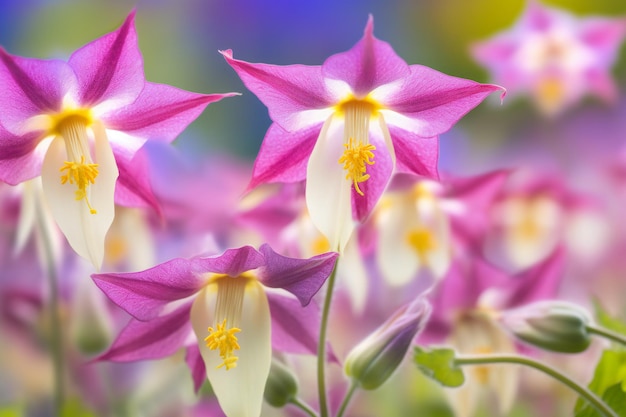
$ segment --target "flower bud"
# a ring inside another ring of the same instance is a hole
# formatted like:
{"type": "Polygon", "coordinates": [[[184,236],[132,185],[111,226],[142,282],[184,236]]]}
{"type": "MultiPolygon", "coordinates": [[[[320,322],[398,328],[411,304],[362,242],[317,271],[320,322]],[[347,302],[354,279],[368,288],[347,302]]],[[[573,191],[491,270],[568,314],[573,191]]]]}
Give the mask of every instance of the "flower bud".
{"type": "Polygon", "coordinates": [[[417,333],[420,331],[430,313],[430,306],[423,298],[419,298],[399,310],[379,328],[353,348],[346,359],[345,368],[346,374],[359,383],[361,388],[368,390],[376,389],[387,380],[400,364],[417,333]]]}
{"type": "Polygon", "coordinates": [[[264,398],[267,403],[278,408],[283,407],[288,403],[295,399],[298,389],[298,384],[296,379],[292,372],[281,362],[273,358],[272,361],[268,378],[265,385],[264,398]]]}
{"type": "Polygon", "coordinates": [[[578,353],[586,350],[592,340],[586,327],[590,321],[588,313],[583,309],[575,304],[558,301],[545,301],[531,304],[518,309],[503,313],[501,320],[504,326],[518,338],[528,343],[546,350],[564,353],[578,353]]]}

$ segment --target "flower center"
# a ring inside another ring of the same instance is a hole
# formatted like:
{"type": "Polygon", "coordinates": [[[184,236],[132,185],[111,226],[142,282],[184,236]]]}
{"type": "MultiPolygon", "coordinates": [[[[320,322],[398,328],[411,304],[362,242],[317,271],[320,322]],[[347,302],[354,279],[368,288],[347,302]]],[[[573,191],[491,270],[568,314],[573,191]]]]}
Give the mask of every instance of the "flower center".
{"type": "Polygon", "coordinates": [[[221,364],[217,366],[218,369],[223,367],[226,371],[236,367],[238,359],[234,352],[241,349],[236,334],[240,332],[239,323],[242,315],[243,299],[246,285],[251,278],[249,276],[243,275],[236,277],[232,277],[225,275],[216,275],[211,281],[216,283],[218,288],[217,293],[217,300],[215,310],[215,323],[214,327],[208,327],[209,335],[204,339],[207,347],[211,350],[219,350],[219,354],[222,360],[221,364]]]}
{"type": "Polygon", "coordinates": [[[343,138],[345,150],[338,163],[343,164],[343,169],[347,171],[346,178],[352,181],[356,192],[363,197],[363,192],[358,185],[371,177],[367,172],[367,166],[373,164],[375,146],[369,143],[369,129],[370,119],[378,114],[379,104],[369,98],[359,99],[351,97],[337,106],[337,114],[343,116],[345,125],[343,138]]]}
{"type": "Polygon", "coordinates": [[[87,127],[92,124],[93,120],[90,110],[86,109],[69,109],[51,116],[52,120],[52,125],[48,133],[60,136],[64,139],[68,160],[64,162],[63,166],[60,168],[60,172],[65,173],[61,177],[61,183],[64,184],[68,183],[76,186],[75,198],[77,201],[84,200],[91,214],[96,214],[97,212],[91,205],[89,201],[89,186],[95,183],[95,180],[98,175],[98,164],[93,163],[89,149],[87,127]]]}
{"type": "Polygon", "coordinates": [[[418,256],[422,262],[425,263],[426,255],[429,251],[434,250],[437,246],[436,240],[431,232],[427,229],[423,227],[419,227],[412,230],[408,233],[407,238],[409,245],[417,252],[418,256]]]}

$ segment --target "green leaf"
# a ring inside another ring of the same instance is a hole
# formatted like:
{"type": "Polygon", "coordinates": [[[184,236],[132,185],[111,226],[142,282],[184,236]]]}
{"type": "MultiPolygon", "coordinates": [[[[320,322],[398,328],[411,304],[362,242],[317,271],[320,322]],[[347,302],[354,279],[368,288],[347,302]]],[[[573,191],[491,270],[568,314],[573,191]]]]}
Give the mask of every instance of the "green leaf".
{"type": "Polygon", "coordinates": [[[437,381],[443,385],[449,387],[457,387],[462,385],[465,380],[463,372],[455,363],[455,353],[453,349],[446,348],[430,349],[423,349],[418,346],[415,350],[414,360],[420,370],[427,376],[437,381]]]}
{"type": "Polygon", "coordinates": [[[626,322],[619,318],[614,317],[608,314],[603,308],[598,300],[594,300],[594,307],[596,319],[598,324],[603,327],[607,329],[626,336],[626,322]]]}
{"type": "Polygon", "coordinates": [[[9,405],[7,406],[0,406],[0,417],[23,417],[25,414],[22,406],[14,405],[9,405]]]}
{"type": "MultiPolygon", "coordinates": [[[[606,390],[602,396],[603,402],[617,413],[618,416],[622,417],[626,417],[626,393],[619,382],[618,384],[613,385],[606,390]]],[[[575,417],[602,417],[602,415],[589,404],[587,402],[586,405],[576,412],[575,417]]]]}
{"type": "MultiPolygon", "coordinates": [[[[606,350],[603,353],[596,367],[593,379],[589,385],[590,390],[599,396],[603,397],[609,389],[617,385],[622,392],[626,392],[626,350],[606,350]]],[[[582,398],[579,398],[576,404],[575,411],[577,413],[585,407],[586,403],[582,398]]],[[[584,414],[580,416],[588,417],[596,414],[584,414]]],[[[624,397],[622,400],[625,402],[624,397]]]]}
{"type": "Polygon", "coordinates": [[[77,398],[73,398],[66,401],[63,405],[61,413],[61,417],[96,417],[95,413],[91,411],[77,398]]]}

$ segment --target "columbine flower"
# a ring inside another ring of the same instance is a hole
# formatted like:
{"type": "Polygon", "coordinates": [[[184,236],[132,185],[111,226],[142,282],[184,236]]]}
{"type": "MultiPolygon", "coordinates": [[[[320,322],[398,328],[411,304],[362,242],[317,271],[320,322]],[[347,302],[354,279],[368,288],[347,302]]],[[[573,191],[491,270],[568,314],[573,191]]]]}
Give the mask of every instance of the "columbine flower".
{"type": "Polygon", "coordinates": [[[228,63],[234,68],[245,84],[267,107],[274,123],[270,126],[256,161],[250,188],[265,182],[294,182],[306,179],[306,199],[312,221],[328,239],[332,250],[343,250],[354,228],[354,218],[361,222],[368,216],[384,190],[394,169],[431,177],[437,177],[438,135],[448,130],[461,117],[478,104],[490,93],[503,88],[448,76],[421,65],[407,65],[388,44],[375,38],[373,34],[373,20],[370,16],[362,39],[349,51],[331,56],[320,66],[251,64],[234,58],[231,50],[222,52],[228,63]]]}
{"type": "Polygon", "coordinates": [[[11,55],[0,47],[0,162],[0,179],[14,185],[41,174],[45,197],[55,219],[75,251],[92,262],[97,268],[101,265],[104,252],[104,237],[114,217],[114,199],[121,204],[142,200],[146,203],[155,204],[142,164],[133,164],[133,156],[148,138],[170,142],[210,103],[233,94],[201,95],[145,81],[135,29],[133,11],[119,29],[88,44],[73,53],[68,61],[31,59],[11,55]]]}
{"type": "Polygon", "coordinates": [[[333,269],[337,253],[328,253],[305,260],[282,257],[265,244],[258,251],[249,246],[228,250],[220,256],[172,260],[142,272],[92,275],[96,284],[113,301],[134,317],[101,359],[127,361],[164,357],[173,353],[183,346],[187,347],[187,361],[192,371],[196,389],[208,378],[224,412],[229,416],[259,416],[266,382],[270,368],[272,347],[282,351],[297,353],[316,352],[317,340],[314,332],[318,329],[319,313],[311,299],[323,284],[333,269]],[[266,291],[265,287],[285,289],[295,295],[297,299],[283,292],[266,291]]]}
{"type": "Polygon", "coordinates": [[[593,94],[606,101],[614,101],[617,96],[617,91],[610,73],[610,69],[617,57],[620,45],[626,33],[626,22],[622,19],[613,19],[593,17],[581,19],[562,11],[544,6],[537,1],[530,1],[525,12],[516,24],[510,29],[476,45],[473,50],[474,58],[489,69],[495,82],[502,83],[512,92],[524,92],[530,94],[541,111],[548,115],[555,115],[578,101],[587,93],[593,94]]]}

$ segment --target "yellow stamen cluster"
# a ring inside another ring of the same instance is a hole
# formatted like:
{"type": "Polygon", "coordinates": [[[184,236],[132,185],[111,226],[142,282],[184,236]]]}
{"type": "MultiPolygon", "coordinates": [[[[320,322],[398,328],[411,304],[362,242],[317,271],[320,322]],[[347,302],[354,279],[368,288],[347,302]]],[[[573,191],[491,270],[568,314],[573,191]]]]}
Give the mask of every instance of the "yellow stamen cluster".
{"type": "Polygon", "coordinates": [[[354,138],[350,138],[348,143],[344,143],[345,150],[338,162],[344,164],[343,169],[347,171],[346,178],[353,181],[354,187],[357,193],[362,196],[364,195],[358,184],[369,179],[370,175],[366,173],[367,165],[373,165],[374,151],[376,149],[374,145],[370,144],[364,145],[361,140],[357,142],[354,138]]]}
{"type": "Polygon", "coordinates": [[[81,156],[80,162],[68,161],[64,161],[64,165],[60,168],[60,172],[66,171],[66,173],[61,176],[61,183],[64,184],[69,182],[71,184],[76,184],[77,188],[75,195],[75,199],[79,201],[84,199],[92,215],[98,213],[90,204],[87,195],[87,187],[91,184],[95,184],[95,179],[98,175],[98,164],[92,163],[85,163],[85,157],[81,156]]]}
{"type": "Polygon", "coordinates": [[[407,238],[408,242],[412,248],[416,251],[420,259],[424,261],[426,255],[429,251],[434,250],[437,246],[436,241],[432,233],[427,229],[422,227],[413,230],[409,232],[407,238]]]}
{"type": "Polygon", "coordinates": [[[219,349],[219,354],[223,361],[217,368],[225,367],[226,371],[236,367],[238,358],[233,352],[240,349],[237,337],[234,335],[242,330],[235,327],[227,329],[226,326],[226,320],[225,318],[221,324],[217,324],[216,329],[212,327],[208,327],[209,335],[205,339],[206,344],[209,349],[214,350],[219,349]]]}

